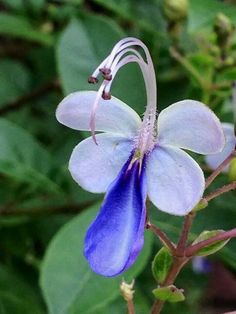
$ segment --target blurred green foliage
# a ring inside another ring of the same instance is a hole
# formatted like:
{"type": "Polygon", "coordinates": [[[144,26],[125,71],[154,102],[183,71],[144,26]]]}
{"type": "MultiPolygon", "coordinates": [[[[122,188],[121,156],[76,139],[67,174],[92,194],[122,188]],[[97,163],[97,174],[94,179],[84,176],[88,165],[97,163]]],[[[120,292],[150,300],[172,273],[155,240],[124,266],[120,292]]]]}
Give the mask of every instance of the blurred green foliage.
{"type": "MultiPolygon", "coordinates": [[[[122,277],[129,281],[136,277],[135,291],[135,302],[137,313],[148,313],[154,298],[151,291],[157,287],[151,271],[151,260],[161,246],[147,231],[145,247],[136,264],[123,276],[112,279],[100,277],[90,271],[82,253],[83,241],[86,228],[98,209],[103,196],[87,193],[74,183],[67,170],[67,165],[72,148],[87,134],[67,129],[57,123],[55,116],[56,106],[63,97],[72,91],[94,89],[87,84],[87,78],[109,52],[116,41],[125,36],[139,37],[150,49],[156,69],[158,84],[158,102],[159,110],[176,101],[186,98],[193,98],[204,102],[218,114],[222,121],[233,122],[232,99],[232,83],[236,78],[236,7],[233,1],[201,0],[189,0],[186,15],[174,20],[163,14],[163,0],[157,0],[63,0],[54,1],[38,0],[0,0],[0,215],[0,313],[15,314],[29,313],[74,314],[126,313],[125,302],[120,298],[119,285],[122,277]],[[220,37],[225,19],[229,25],[222,41],[220,37]],[[224,14],[223,25],[218,21],[224,14]]],[[[209,206],[197,214],[191,236],[192,241],[204,230],[225,229],[236,227],[235,193],[230,193],[211,202],[209,206]]],[[[203,313],[200,303],[204,295],[207,276],[193,273],[190,263],[179,277],[177,286],[185,288],[186,301],[176,305],[168,305],[163,313],[203,313]]],[[[139,69],[134,65],[129,65],[117,76],[112,93],[126,102],[140,113],[144,112],[146,95],[139,69]]],[[[176,241],[183,219],[161,213],[154,208],[149,208],[153,221],[176,241]]],[[[232,240],[225,248],[211,258],[221,260],[232,272],[236,273],[236,241],[232,240]]],[[[220,186],[229,180],[226,175],[222,175],[213,187],[220,186]]],[[[204,160],[198,156],[198,161],[204,166],[204,160]]]]}

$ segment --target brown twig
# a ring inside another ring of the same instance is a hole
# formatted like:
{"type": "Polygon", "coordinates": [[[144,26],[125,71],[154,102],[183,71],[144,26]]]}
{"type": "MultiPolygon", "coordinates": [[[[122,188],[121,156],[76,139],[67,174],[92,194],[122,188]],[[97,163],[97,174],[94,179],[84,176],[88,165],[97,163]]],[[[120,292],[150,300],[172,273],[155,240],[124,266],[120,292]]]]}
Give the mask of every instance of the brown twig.
{"type": "Polygon", "coordinates": [[[210,238],[193,245],[189,246],[186,250],[186,256],[190,257],[191,256],[195,255],[199,250],[208,246],[216,242],[226,240],[231,238],[236,237],[236,228],[234,228],[234,229],[227,231],[221,233],[214,236],[210,238]]]}
{"type": "Polygon", "coordinates": [[[128,312],[130,314],[135,314],[135,309],[134,305],[133,300],[129,300],[128,302],[127,300],[127,304],[128,312]]]}
{"type": "Polygon", "coordinates": [[[222,171],[231,161],[235,156],[236,158],[236,150],[234,150],[220,165],[216,168],[210,176],[206,179],[205,188],[208,188],[209,186],[222,171]]]}
{"type": "MultiPolygon", "coordinates": [[[[174,248],[173,250],[172,248],[172,253],[174,261],[172,266],[167,276],[167,277],[162,286],[167,286],[173,284],[180,271],[184,265],[188,262],[189,258],[187,258],[185,253],[186,251],[186,245],[188,237],[189,232],[195,215],[194,213],[190,212],[185,218],[180,238],[178,243],[176,249],[172,243],[171,244],[174,248]]],[[[160,300],[156,300],[153,305],[151,310],[151,314],[159,314],[161,311],[163,307],[165,302],[160,300]]],[[[157,228],[154,226],[152,226],[155,231],[157,230],[158,232],[157,234],[160,238],[160,234],[162,237],[162,231],[157,228]]]]}
{"type": "MultiPolygon", "coordinates": [[[[179,273],[183,267],[189,260],[189,258],[183,257],[174,257],[174,262],[165,281],[162,286],[168,286],[174,283],[175,280],[179,273]]],[[[156,300],[153,305],[151,310],[151,314],[159,314],[161,311],[163,307],[165,302],[160,300],[156,300]]]]}
{"type": "Polygon", "coordinates": [[[149,222],[146,224],[146,228],[150,230],[160,239],[163,244],[167,246],[173,255],[175,254],[175,250],[176,250],[175,246],[171,241],[166,234],[157,227],[149,222]]]}
{"type": "Polygon", "coordinates": [[[176,252],[176,256],[183,257],[185,253],[185,250],[188,237],[189,232],[192,225],[193,219],[195,215],[193,212],[191,212],[186,216],[185,217],[184,222],[181,234],[179,241],[177,245],[176,252]]]}
{"type": "Polygon", "coordinates": [[[207,201],[209,201],[223,194],[232,190],[236,189],[236,181],[235,181],[231,183],[223,186],[224,187],[219,188],[205,196],[204,199],[207,201]]]}
{"type": "Polygon", "coordinates": [[[12,111],[18,110],[25,106],[27,103],[45,94],[54,89],[58,89],[59,87],[59,81],[54,79],[43,86],[40,87],[21,97],[15,101],[9,103],[5,105],[0,108],[0,116],[4,115],[12,111]]]}

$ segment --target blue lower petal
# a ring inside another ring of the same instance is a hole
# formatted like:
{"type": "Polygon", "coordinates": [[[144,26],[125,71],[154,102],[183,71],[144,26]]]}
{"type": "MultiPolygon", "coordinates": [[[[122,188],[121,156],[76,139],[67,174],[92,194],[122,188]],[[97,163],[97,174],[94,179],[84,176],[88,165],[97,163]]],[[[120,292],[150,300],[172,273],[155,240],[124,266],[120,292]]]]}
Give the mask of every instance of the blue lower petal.
{"type": "Polygon", "coordinates": [[[99,213],[95,220],[90,226],[87,232],[85,240],[85,246],[84,253],[93,271],[104,276],[114,276],[120,274],[133,264],[142,248],[144,240],[144,231],[146,216],[146,210],[145,203],[147,194],[146,190],[145,159],[140,172],[138,160],[132,166],[130,170],[129,167],[132,155],[121,170],[117,177],[110,186],[107,192],[99,213]]]}

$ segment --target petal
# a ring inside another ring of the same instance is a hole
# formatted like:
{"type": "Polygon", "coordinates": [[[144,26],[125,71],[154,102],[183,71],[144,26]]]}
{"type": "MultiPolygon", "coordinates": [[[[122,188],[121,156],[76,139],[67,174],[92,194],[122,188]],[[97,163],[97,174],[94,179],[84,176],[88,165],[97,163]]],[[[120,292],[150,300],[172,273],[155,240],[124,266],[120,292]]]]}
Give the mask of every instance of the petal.
{"type": "Polygon", "coordinates": [[[172,147],[162,147],[158,146],[150,154],[147,161],[147,173],[148,195],[153,204],[163,211],[169,213],[176,215],[185,215],[192,210],[202,197],[204,190],[205,183],[203,173],[198,164],[186,153],[180,149],[172,147]]]}
{"type": "Polygon", "coordinates": [[[162,111],[159,116],[158,121],[158,129],[159,141],[161,145],[171,145],[203,154],[208,154],[220,152],[223,149],[225,142],[223,131],[219,120],[213,112],[206,106],[198,101],[188,100],[183,100],[172,105],[162,111]]]}
{"type": "MultiPolygon", "coordinates": [[[[117,98],[113,97],[109,100],[105,100],[101,99],[96,113],[96,131],[109,132],[122,134],[128,136],[132,136],[136,134],[141,123],[141,119],[135,111],[117,98]]],[[[81,92],[76,92],[71,94],[64,98],[57,108],[56,115],[58,121],[63,124],[73,129],[80,130],[90,130],[90,125],[89,127],[91,113],[96,95],[96,91],[85,91],[81,92]]]]}
{"type": "MultiPolygon", "coordinates": [[[[236,138],[234,132],[234,128],[233,124],[227,123],[222,123],[222,125],[226,140],[226,143],[224,148],[222,152],[212,155],[210,155],[206,156],[206,162],[208,166],[212,169],[216,169],[232,152],[234,150],[236,143],[236,138]]],[[[227,167],[224,170],[226,173],[229,167],[230,166],[225,166],[227,167]]]]}
{"type": "Polygon", "coordinates": [[[129,157],[133,149],[133,145],[131,141],[124,137],[113,134],[98,134],[96,137],[98,145],[96,145],[91,137],[88,138],[79,143],[73,150],[69,163],[69,170],[74,180],[83,188],[93,193],[102,193],[106,191],[111,182],[115,179],[122,167],[129,157]]]}
{"type": "Polygon", "coordinates": [[[84,253],[93,271],[97,273],[108,277],[117,275],[124,271],[133,264],[142,248],[144,240],[144,229],[146,217],[146,210],[145,206],[146,196],[146,184],[144,166],[139,174],[139,166],[138,162],[134,163],[131,169],[127,170],[130,162],[130,158],[122,169],[115,181],[110,186],[98,215],[89,228],[85,240],[85,246],[84,253]]]}

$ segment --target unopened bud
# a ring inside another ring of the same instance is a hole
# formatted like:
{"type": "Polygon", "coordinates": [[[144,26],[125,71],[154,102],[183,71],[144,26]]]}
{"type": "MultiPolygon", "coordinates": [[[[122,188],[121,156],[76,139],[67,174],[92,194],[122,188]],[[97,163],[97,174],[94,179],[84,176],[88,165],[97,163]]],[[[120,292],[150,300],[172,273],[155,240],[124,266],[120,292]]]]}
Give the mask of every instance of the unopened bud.
{"type": "Polygon", "coordinates": [[[230,19],[225,15],[221,13],[219,13],[216,18],[214,24],[214,29],[218,37],[219,37],[223,39],[225,37],[229,37],[232,33],[234,29],[233,25],[230,19]]]}
{"type": "Polygon", "coordinates": [[[182,20],[187,17],[188,9],[188,0],[164,0],[163,3],[163,9],[165,17],[171,22],[176,22],[182,20]]]}
{"type": "Polygon", "coordinates": [[[120,289],[123,297],[127,302],[132,300],[133,298],[134,293],[135,291],[133,290],[134,284],[134,280],[129,284],[127,283],[123,280],[120,285],[120,289]]]}

